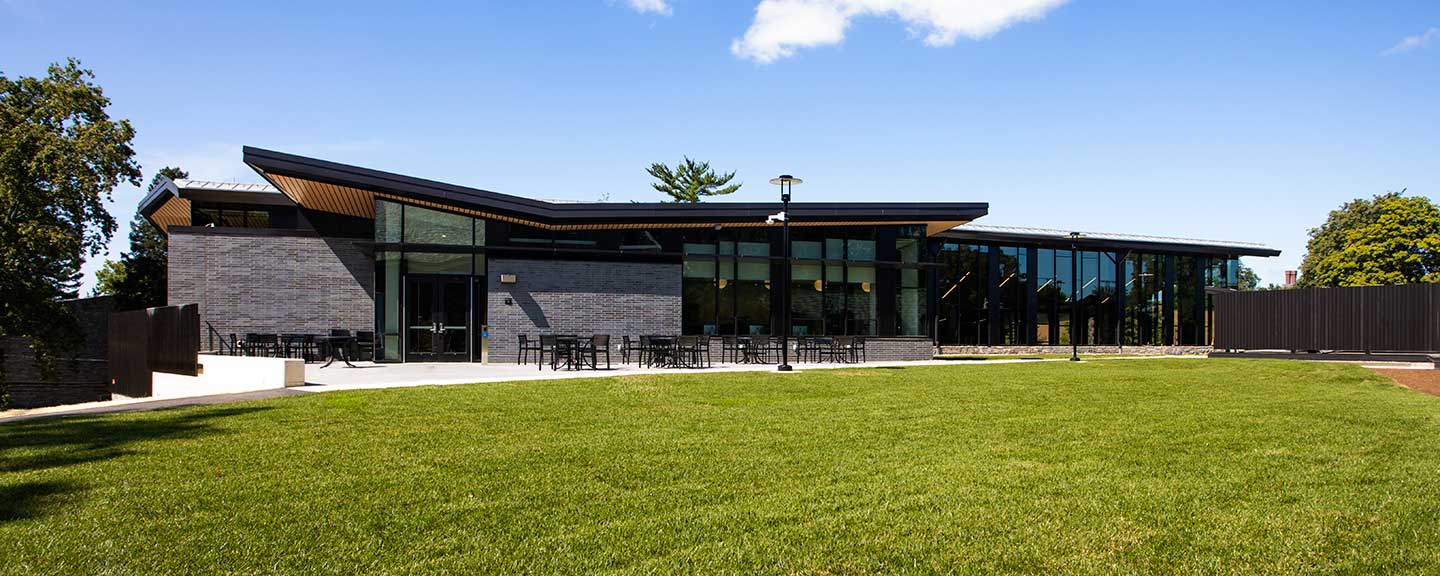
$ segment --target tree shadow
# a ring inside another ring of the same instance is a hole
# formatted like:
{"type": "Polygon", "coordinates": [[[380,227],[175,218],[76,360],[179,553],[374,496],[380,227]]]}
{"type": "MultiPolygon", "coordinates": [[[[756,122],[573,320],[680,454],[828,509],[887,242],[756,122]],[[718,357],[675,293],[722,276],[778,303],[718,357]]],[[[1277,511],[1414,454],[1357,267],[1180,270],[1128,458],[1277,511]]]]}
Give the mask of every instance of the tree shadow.
{"type": "Polygon", "coordinates": [[[63,499],[58,497],[65,493],[77,491],[80,487],[70,482],[38,481],[0,487],[0,523],[26,519],[42,515],[51,507],[59,505],[63,499]]]}
{"type": "Polygon", "coordinates": [[[223,432],[212,422],[217,419],[264,411],[272,408],[253,406],[237,406],[216,409],[198,410],[160,410],[148,413],[144,418],[119,418],[109,415],[32,420],[0,425],[0,474],[60,468],[110,459],[132,453],[134,444],[148,441],[189,439],[223,432]]]}

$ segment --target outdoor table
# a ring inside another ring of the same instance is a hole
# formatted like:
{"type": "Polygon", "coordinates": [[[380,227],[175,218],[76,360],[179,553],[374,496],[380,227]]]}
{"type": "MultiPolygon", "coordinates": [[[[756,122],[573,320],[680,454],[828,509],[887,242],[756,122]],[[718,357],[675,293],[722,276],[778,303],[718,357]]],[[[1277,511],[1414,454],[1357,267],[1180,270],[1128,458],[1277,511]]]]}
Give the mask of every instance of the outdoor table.
{"type": "Polygon", "coordinates": [[[352,335],[348,336],[331,336],[319,335],[315,337],[317,343],[321,344],[326,351],[322,354],[328,357],[327,361],[321,368],[327,368],[338,358],[348,367],[355,367],[350,361],[348,357],[347,349],[356,342],[356,337],[352,335]]]}
{"type": "Polygon", "coordinates": [[[674,350],[675,338],[670,336],[649,336],[649,348],[647,351],[650,366],[657,366],[665,367],[673,365],[676,360],[674,350]]]}
{"type": "Polygon", "coordinates": [[[755,346],[754,339],[749,336],[739,336],[736,341],[741,353],[740,363],[747,364],[757,364],[764,363],[762,354],[766,352],[755,346]]]}
{"type": "Polygon", "coordinates": [[[583,354],[586,349],[582,342],[589,341],[593,347],[593,337],[567,336],[557,336],[555,353],[552,357],[552,369],[556,369],[562,359],[565,369],[570,370],[582,369],[588,365],[594,367],[587,360],[583,354]]]}

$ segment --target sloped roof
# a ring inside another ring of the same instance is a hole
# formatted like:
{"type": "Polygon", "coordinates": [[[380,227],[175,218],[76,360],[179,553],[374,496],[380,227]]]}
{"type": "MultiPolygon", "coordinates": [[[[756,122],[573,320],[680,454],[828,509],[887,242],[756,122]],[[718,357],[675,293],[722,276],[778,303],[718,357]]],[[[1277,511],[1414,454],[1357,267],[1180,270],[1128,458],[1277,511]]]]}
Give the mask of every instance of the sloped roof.
{"type": "Polygon", "coordinates": [[[1217,253],[1257,256],[1278,256],[1280,251],[1260,243],[1237,241],[1215,240],[1149,235],[1097,232],[1006,226],[994,226],[969,223],[954,227],[940,236],[959,239],[1005,240],[1050,243],[1069,243],[1071,232],[1080,232],[1080,238],[1075,242],[1082,247],[1110,247],[1144,249],[1161,249],[1169,251],[1217,253]]]}

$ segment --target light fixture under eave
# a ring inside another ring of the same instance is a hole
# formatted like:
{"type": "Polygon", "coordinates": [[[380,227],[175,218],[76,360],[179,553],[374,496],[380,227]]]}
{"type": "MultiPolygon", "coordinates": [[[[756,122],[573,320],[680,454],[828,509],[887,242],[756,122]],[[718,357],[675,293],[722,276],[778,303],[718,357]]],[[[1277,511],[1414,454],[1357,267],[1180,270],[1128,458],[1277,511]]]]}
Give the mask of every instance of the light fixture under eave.
{"type": "Polygon", "coordinates": [[[871,293],[871,287],[870,282],[866,281],[861,283],[861,288],[863,292],[867,293],[871,293]]]}
{"type": "Polygon", "coordinates": [[[823,291],[823,281],[818,279],[814,281],[814,287],[817,292],[823,291]]]}

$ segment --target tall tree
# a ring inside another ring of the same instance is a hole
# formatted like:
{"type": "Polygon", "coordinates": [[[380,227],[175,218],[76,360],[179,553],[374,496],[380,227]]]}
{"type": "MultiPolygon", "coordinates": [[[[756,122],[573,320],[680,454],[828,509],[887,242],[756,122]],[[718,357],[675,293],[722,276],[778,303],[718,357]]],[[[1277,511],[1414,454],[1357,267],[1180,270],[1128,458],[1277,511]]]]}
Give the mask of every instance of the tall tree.
{"type": "Polygon", "coordinates": [[[729,184],[735,176],[734,171],[719,176],[713,171],[707,162],[696,162],[687,157],[673,169],[662,163],[654,163],[646,171],[660,182],[651,183],[653,188],[671,197],[671,202],[684,203],[698,203],[705,197],[730,194],[741,188],[741,184],[729,184]]]}
{"type": "Polygon", "coordinates": [[[1440,281],[1440,209],[1426,197],[1406,196],[1401,191],[1378,195],[1371,199],[1357,199],[1330,213],[1325,223],[1310,231],[1307,252],[1301,266],[1299,285],[1305,287],[1374,285],[1440,281]]]}
{"type": "Polygon", "coordinates": [[[1237,276],[1239,290],[1255,290],[1259,288],[1259,278],[1253,269],[1243,263],[1239,265],[1237,276]]]}
{"type": "MultiPolygon", "coordinates": [[[[63,64],[52,64],[44,77],[9,78],[0,71],[0,296],[0,336],[29,338],[42,373],[50,374],[54,359],[76,351],[81,335],[76,320],[60,300],[77,292],[80,266],[87,257],[102,255],[116,225],[104,205],[117,185],[127,183],[138,186],[141,174],[131,144],[135,132],[127,120],[112,120],[105,111],[110,102],[92,81],[95,75],[72,59],[63,64]]],[[[0,359],[0,383],[4,383],[4,364],[0,359]]]]}
{"type": "MultiPolygon", "coordinates": [[[[116,310],[130,310],[164,305],[166,301],[168,258],[168,247],[165,235],[144,217],[136,213],[130,224],[129,249],[118,262],[107,261],[105,267],[97,272],[96,293],[114,295],[116,310]]],[[[164,167],[155,174],[148,188],[152,191],[162,182],[162,178],[173,180],[187,178],[188,174],[178,167],[164,167]]]]}

